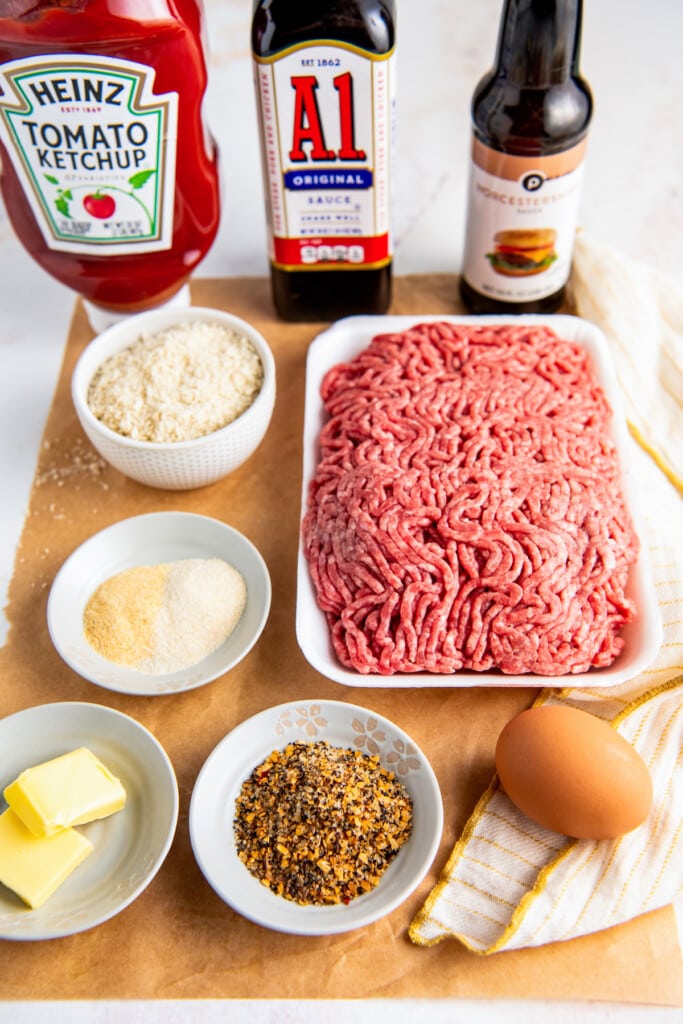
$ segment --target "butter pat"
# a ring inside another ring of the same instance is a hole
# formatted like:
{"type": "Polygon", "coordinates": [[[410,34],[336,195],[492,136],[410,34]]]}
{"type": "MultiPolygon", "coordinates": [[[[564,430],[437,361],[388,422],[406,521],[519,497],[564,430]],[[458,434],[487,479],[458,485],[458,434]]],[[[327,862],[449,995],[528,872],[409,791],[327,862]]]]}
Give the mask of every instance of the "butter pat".
{"type": "Polygon", "coordinates": [[[94,849],[88,839],[74,829],[65,829],[52,836],[37,837],[29,830],[11,809],[7,809],[0,816],[0,882],[13,891],[30,907],[34,909],[42,905],[94,849]]]}
{"type": "Polygon", "coordinates": [[[82,747],[26,770],[5,788],[3,795],[10,807],[28,829],[37,836],[51,836],[63,829],[82,824],[107,816],[121,809],[125,805],[126,794],[121,782],[86,748],[82,747]]]}

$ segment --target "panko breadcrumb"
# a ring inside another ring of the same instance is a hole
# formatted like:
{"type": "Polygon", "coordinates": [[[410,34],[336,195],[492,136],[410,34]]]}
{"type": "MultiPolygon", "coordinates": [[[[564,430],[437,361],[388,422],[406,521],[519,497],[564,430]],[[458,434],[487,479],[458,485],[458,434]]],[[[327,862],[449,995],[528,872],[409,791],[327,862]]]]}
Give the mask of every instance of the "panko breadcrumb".
{"type": "Polygon", "coordinates": [[[250,339],[216,322],[192,321],[175,325],[157,333],[142,336],[131,345],[108,358],[96,372],[88,390],[88,405],[94,416],[114,432],[135,440],[160,443],[188,441],[211,433],[226,426],[242,414],[252,403],[261,389],[263,378],[263,366],[259,355],[250,339]]]}

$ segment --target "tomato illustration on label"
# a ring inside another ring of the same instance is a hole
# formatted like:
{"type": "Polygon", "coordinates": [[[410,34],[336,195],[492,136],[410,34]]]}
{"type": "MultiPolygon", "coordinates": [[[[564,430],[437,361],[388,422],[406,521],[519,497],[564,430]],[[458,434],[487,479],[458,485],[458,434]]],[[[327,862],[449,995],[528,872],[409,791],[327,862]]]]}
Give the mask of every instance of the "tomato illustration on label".
{"type": "MultiPolygon", "coordinates": [[[[54,206],[57,212],[73,224],[77,222],[77,209],[82,209],[90,217],[103,223],[110,220],[115,214],[123,216],[122,211],[128,202],[135,204],[135,215],[138,220],[142,216],[149,226],[150,233],[154,230],[153,216],[139,193],[153,176],[157,173],[154,169],[138,171],[127,180],[128,188],[123,188],[111,182],[94,189],[86,184],[75,184],[69,187],[61,187],[59,179],[50,175],[44,175],[45,179],[54,187],[54,206]],[[76,194],[82,191],[86,193],[82,198],[76,194]],[[76,209],[71,208],[73,203],[77,204],[76,209]]],[[[131,208],[128,204],[128,219],[131,220],[131,208]]]]}
{"type": "Polygon", "coordinates": [[[99,191],[86,195],[83,201],[83,207],[92,217],[103,220],[110,218],[115,213],[116,205],[114,198],[110,194],[99,191]]]}

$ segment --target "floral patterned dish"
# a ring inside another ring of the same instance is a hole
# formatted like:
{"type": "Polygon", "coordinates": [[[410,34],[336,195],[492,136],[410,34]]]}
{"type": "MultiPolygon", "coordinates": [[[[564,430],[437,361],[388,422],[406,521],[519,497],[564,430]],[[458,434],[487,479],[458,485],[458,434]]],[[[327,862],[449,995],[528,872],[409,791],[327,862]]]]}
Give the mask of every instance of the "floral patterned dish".
{"type": "Polygon", "coordinates": [[[369,710],[345,702],[308,700],[288,703],[269,708],[238,725],[215,747],[198,775],[192,795],[189,822],[192,847],[197,862],[208,883],[224,901],[243,916],[273,930],[302,935],[323,935],[345,932],[368,925],[393,911],[416,889],[428,871],[437,850],[443,828],[443,806],[437,779],[423,752],[397,725],[369,710]],[[301,905],[277,895],[253,877],[238,857],[233,830],[235,802],[245,779],[273,751],[295,741],[306,742],[328,741],[331,745],[356,749],[378,757],[382,766],[393,771],[409,793],[413,806],[413,826],[411,835],[373,890],[345,904],[326,906],[301,905]]]}

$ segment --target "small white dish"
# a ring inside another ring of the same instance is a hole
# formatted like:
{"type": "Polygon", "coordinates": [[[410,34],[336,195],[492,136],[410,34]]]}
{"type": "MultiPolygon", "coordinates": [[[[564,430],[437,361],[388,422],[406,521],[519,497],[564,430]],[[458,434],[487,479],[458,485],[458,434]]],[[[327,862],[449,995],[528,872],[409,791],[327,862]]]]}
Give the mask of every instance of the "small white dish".
{"type": "Polygon", "coordinates": [[[79,358],[72,377],[72,400],[81,425],[89,440],[102,457],[126,476],[148,486],[176,490],[192,489],[209,485],[238,468],[259,446],[269,426],[274,406],[276,390],[276,370],[273,354],[265,339],[251,324],[225,311],[204,307],[176,308],[167,306],[123,319],[109,327],[88,344],[79,358]],[[88,393],[91,381],[99,368],[108,358],[131,345],[144,335],[148,336],[182,323],[192,323],[198,321],[216,323],[247,337],[259,354],[264,373],[261,389],[251,405],[239,416],[225,427],[189,441],[162,443],[136,440],[117,433],[99,421],[88,406],[88,393]]]}
{"type": "Polygon", "coordinates": [[[160,512],[125,519],[95,534],[72,553],[59,570],[51,587],[47,607],[48,630],[55,647],[65,662],[81,676],[106,689],[137,695],[159,695],[180,692],[204,685],[226,673],[246,656],[261,635],[270,611],[271,583],[267,566],[254,545],[234,528],[210,517],[180,512],[160,512]],[[245,579],[247,591],[246,606],[234,630],[220,647],[201,662],[175,673],[151,675],[109,661],[97,653],[86,640],[83,629],[84,610],[93,592],[107,579],[131,567],[157,564],[186,558],[221,558],[236,568],[245,579]]]}
{"type": "MultiPolygon", "coordinates": [[[[176,777],[168,756],[153,735],[135,720],[115,710],[95,704],[69,702],[38,705],[0,719],[0,793],[22,770],[85,745],[120,779],[126,791],[125,808],[108,817],[77,828],[93,843],[94,850],[41,907],[31,910],[13,893],[0,884],[0,938],[21,941],[52,939],[90,929],[121,912],[149,885],[164,861],[171,846],[177,824],[179,801],[176,777]]],[[[0,796],[0,811],[7,806],[0,796]]]]}
{"type": "Polygon", "coordinates": [[[438,782],[426,757],[405,732],[391,722],[369,710],[345,702],[304,700],[275,706],[256,715],[236,727],[212,751],[198,775],[191,799],[189,821],[191,843],[195,858],[208,883],[223,900],[244,917],[273,930],[300,935],[329,935],[361,928],[389,914],[413,892],[425,876],[436,854],[443,828],[443,807],[438,782]],[[413,826],[411,835],[383,875],[375,889],[351,901],[348,905],[304,906],[274,894],[251,874],[238,857],[233,831],[235,803],[244,781],[273,750],[284,748],[289,741],[315,742],[324,740],[335,746],[358,749],[378,756],[383,766],[393,771],[409,792],[413,803],[413,826]]]}
{"type": "MultiPolygon", "coordinates": [[[[299,536],[296,629],[299,646],[310,664],[325,677],[348,686],[387,687],[469,687],[474,686],[579,688],[616,686],[634,677],[653,661],[661,644],[662,628],[647,546],[642,542],[639,558],[630,576],[627,595],[635,601],[639,614],[623,629],[624,649],[610,667],[577,674],[550,676],[462,671],[450,674],[410,673],[389,675],[361,674],[342,665],[333,648],[325,615],[319,607],[299,536]]],[[[303,448],[302,516],[307,508],[310,483],[316,471],[320,455],[319,436],[326,419],[320,393],[323,376],[335,365],[350,360],[364,350],[376,334],[405,330],[419,323],[439,321],[460,324],[516,324],[529,323],[548,326],[565,339],[582,345],[590,356],[595,374],[609,401],[614,414],[611,422],[612,438],[619,452],[625,498],[640,537],[645,533],[639,526],[637,482],[630,471],[630,461],[627,453],[628,433],[616,375],[606,339],[596,326],[578,317],[563,315],[539,316],[491,316],[465,317],[442,315],[412,316],[356,316],[338,321],[316,338],[309,348],[307,358],[303,448]]]]}

